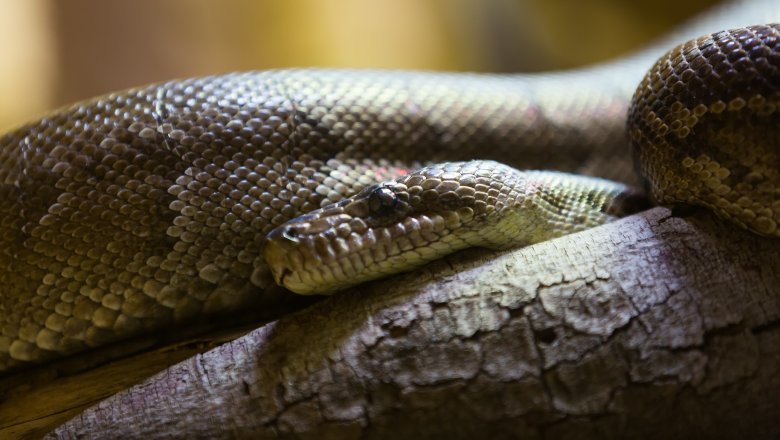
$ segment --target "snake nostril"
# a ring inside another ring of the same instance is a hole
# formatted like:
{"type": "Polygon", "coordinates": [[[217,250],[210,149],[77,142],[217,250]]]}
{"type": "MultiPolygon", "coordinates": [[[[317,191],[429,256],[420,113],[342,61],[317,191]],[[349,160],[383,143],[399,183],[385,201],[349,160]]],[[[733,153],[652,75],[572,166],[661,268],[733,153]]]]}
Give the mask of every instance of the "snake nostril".
{"type": "Polygon", "coordinates": [[[298,231],[293,227],[286,227],[282,232],[282,237],[291,242],[296,243],[298,242],[298,231]]]}

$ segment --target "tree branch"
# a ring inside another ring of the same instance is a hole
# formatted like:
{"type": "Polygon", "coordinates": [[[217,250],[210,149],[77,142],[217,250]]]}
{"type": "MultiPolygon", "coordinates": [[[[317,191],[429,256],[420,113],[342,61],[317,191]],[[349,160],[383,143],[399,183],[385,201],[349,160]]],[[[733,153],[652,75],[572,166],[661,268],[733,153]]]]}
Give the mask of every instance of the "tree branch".
{"type": "Polygon", "coordinates": [[[417,271],[338,295],[182,363],[96,405],[49,435],[60,438],[102,437],[141,438],[286,437],[296,435],[343,438],[454,437],[615,438],[633,435],[644,437],[768,437],[780,434],[777,410],[780,399],[780,243],[734,230],[701,212],[687,218],[672,217],[668,210],[659,208],[596,229],[496,256],[486,252],[460,254],[417,271]]]}

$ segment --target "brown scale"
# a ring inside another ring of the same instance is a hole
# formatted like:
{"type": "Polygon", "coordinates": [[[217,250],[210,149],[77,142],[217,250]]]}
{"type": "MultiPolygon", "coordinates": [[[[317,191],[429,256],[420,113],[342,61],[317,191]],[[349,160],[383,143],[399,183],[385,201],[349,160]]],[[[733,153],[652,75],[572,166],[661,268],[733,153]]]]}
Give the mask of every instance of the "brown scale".
{"type": "Polygon", "coordinates": [[[780,237],[780,136],[770,129],[780,123],[780,25],[766,25],[719,32],[679,46],[660,59],[648,73],[634,96],[629,118],[629,126],[640,170],[657,201],[666,204],[689,203],[713,209],[719,215],[757,233],[780,237]]]}
{"type": "Polygon", "coordinates": [[[378,180],[396,176],[401,170],[425,161],[495,159],[520,167],[559,169],[633,181],[623,121],[632,88],[657,52],[650,50],[627,63],[556,75],[500,76],[398,72],[301,70],[245,73],[178,81],[116,93],[62,109],[0,137],[0,332],[0,371],[52,358],[186,321],[255,305],[269,279],[260,251],[265,233],[290,218],[338,200],[378,180]]]}
{"type": "MultiPolygon", "coordinates": [[[[528,157],[527,166],[595,169],[588,157],[602,163],[603,157],[588,152],[598,145],[611,151],[624,151],[618,121],[602,130],[585,129],[589,121],[572,117],[562,122],[544,116],[559,111],[555,102],[546,110],[530,90],[535,77],[520,78],[389,72],[302,70],[237,74],[180,81],[125,91],[68,107],[10,133],[0,140],[0,283],[0,370],[94,347],[136,334],[256,304],[270,278],[260,253],[265,233],[287,220],[352,194],[372,182],[392,177],[416,163],[488,152],[511,162],[528,157]]],[[[575,112],[606,102],[625,107],[626,91],[606,88],[596,72],[580,77],[583,103],[575,112]]],[[[606,170],[618,174],[625,170],[626,154],[616,154],[606,170]]],[[[592,119],[603,119],[603,112],[593,108],[592,119]]],[[[538,87],[558,88],[545,82],[538,87]]]]}

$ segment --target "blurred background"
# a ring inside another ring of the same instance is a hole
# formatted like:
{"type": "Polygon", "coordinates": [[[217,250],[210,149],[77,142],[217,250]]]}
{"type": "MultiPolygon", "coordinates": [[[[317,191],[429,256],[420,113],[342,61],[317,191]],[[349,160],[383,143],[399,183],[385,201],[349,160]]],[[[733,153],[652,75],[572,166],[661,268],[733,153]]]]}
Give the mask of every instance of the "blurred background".
{"type": "Polygon", "coordinates": [[[715,1],[709,0],[587,0],[137,0],[117,1],[95,0],[0,0],[0,131],[24,122],[61,105],[115,90],[175,78],[243,70],[288,67],[360,67],[499,72],[513,72],[568,68],[615,57],[633,50],[715,1]]]}

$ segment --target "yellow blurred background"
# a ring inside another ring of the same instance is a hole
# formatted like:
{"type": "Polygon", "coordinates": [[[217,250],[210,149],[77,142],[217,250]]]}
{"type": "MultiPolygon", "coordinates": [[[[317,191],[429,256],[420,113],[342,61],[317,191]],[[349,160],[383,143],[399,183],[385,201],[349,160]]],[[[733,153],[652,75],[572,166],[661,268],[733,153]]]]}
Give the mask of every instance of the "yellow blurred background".
{"type": "Polygon", "coordinates": [[[676,1],[672,0],[425,0],[73,0],[0,0],[0,97],[0,130],[19,124],[61,105],[114,90],[168,79],[241,70],[287,67],[365,67],[470,71],[532,71],[576,66],[621,55],[661,34],[665,29],[704,8],[711,0],[676,1]]]}

